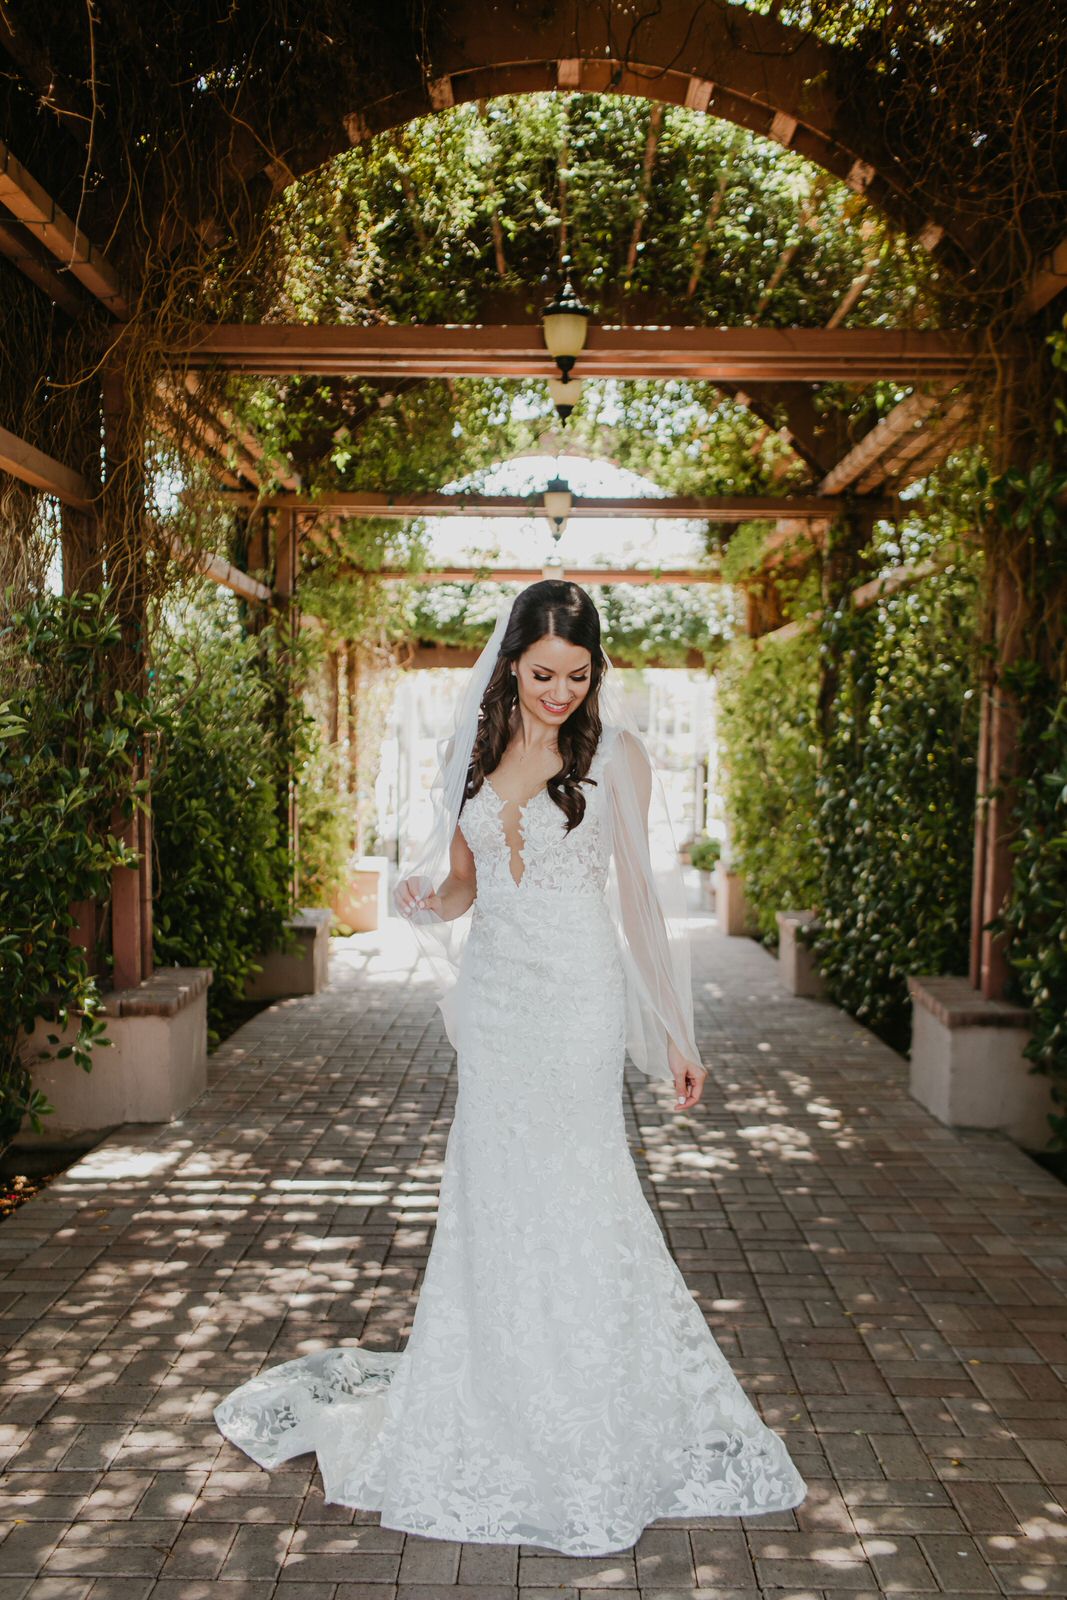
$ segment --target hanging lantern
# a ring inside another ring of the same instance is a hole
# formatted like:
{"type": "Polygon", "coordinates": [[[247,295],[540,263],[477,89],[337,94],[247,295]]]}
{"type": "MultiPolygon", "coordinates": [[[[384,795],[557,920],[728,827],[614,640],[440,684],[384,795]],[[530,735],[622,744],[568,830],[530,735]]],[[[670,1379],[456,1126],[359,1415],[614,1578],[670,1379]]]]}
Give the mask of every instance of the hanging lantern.
{"type": "Polygon", "coordinates": [[[575,378],[568,373],[561,378],[549,378],[547,382],[550,396],[561,422],[565,423],[580,399],[583,388],[583,380],[575,378]]]}
{"type": "Polygon", "coordinates": [[[568,278],[563,287],[543,310],[543,335],[546,347],[564,378],[570,372],[585,344],[590,310],[581,303],[568,278]]]}
{"type": "Polygon", "coordinates": [[[549,481],[544,492],[543,499],[544,512],[552,527],[554,538],[558,541],[564,530],[573,505],[573,498],[569,483],[558,477],[549,481]]]}

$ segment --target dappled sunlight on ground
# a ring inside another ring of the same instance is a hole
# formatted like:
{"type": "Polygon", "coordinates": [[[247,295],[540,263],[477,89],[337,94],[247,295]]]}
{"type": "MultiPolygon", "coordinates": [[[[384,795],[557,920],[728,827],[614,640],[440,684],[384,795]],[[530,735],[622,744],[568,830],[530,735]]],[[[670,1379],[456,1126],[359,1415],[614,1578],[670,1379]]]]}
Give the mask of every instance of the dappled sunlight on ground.
{"type": "Polygon", "coordinates": [[[420,1600],[542,1592],[668,1596],[1063,1593],[1067,1446],[1062,1437],[1067,1321],[1061,1274],[1067,1247],[1067,1199],[1061,1186],[1004,1142],[945,1130],[908,1098],[906,1064],[830,1005],[786,996],[769,957],[749,940],[722,940],[694,916],[698,1029],[711,1072],[699,1106],[675,1113],[672,1087],[627,1070],[624,1109],[637,1169],[683,1274],[733,1369],[767,1422],[782,1433],[810,1488],[804,1504],[783,1515],[656,1524],[631,1552],[579,1561],[536,1548],[455,1547],[379,1529],[376,1515],[325,1506],[312,1457],[266,1475],[220,1439],[210,1415],[216,1399],[263,1366],[339,1343],[399,1349],[407,1336],[432,1235],[457,1078],[428,975],[417,966],[411,930],[401,923],[334,943],[332,990],[261,1011],[211,1058],[211,1091],[179,1124],[122,1130],[0,1226],[0,1259],[9,1270],[0,1434],[9,1509],[0,1531],[0,1596],[165,1600],[355,1599],[420,1600]]]}

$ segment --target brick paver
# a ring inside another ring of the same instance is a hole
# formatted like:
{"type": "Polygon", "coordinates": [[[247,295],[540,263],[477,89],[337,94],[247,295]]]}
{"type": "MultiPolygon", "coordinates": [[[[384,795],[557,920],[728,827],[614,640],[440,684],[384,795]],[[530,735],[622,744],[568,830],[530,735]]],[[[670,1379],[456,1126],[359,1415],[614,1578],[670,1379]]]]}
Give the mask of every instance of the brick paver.
{"type": "Polygon", "coordinates": [[[178,1125],[121,1129],[0,1227],[0,1466],[0,1600],[594,1600],[724,1600],[1015,1595],[1067,1596],[1067,1190],[1002,1138],[946,1130],[907,1096],[907,1064],[830,1005],[786,996],[771,958],[749,941],[723,939],[703,921],[693,934],[699,1025],[712,1073],[701,1108],[677,1115],[668,1090],[627,1071],[627,1119],[641,1176],[685,1275],[734,1369],[766,1420],[783,1434],[811,1489],[805,1504],[786,1514],[653,1525],[631,1552],[580,1560],[535,1547],[460,1546],[380,1529],[375,1514],[324,1505],[312,1457],[267,1475],[219,1438],[210,1416],[215,1399],[265,1364],[348,1339],[394,1349],[406,1337],[433,1229],[436,1191],[456,1087],[453,1058],[402,926],[336,944],[330,992],[265,1010],[216,1054],[209,1093],[178,1125]]]}

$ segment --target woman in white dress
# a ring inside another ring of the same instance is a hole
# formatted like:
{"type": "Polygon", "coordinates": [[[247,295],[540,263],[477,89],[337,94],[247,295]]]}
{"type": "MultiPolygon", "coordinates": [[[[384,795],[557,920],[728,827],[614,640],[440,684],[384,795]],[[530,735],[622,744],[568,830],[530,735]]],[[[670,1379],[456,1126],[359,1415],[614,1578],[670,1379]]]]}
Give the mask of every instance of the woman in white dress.
{"type": "Polygon", "coordinates": [[[624,1052],[651,1076],[674,1082],[679,1110],[699,1102],[706,1077],[694,1040],[687,950],[670,936],[670,919],[650,864],[647,817],[655,782],[643,743],[633,731],[601,717],[606,670],[596,607],[577,584],[550,580],[527,587],[500,620],[476,667],[439,775],[437,825],[419,866],[397,886],[396,906],[459,976],[440,1004],[457,1051],[458,1093],[444,1158],[436,1229],[409,1337],[403,1351],[331,1348],[268,1370],[231,1393],[214,1412],[221,1431],[265,1468],[314,1449],[327,1501],[381,1512],[381,1526],[453,1540],[538,1545],[577,1556],[628,1549],[653,1519],[776,1512],[799,1504],[808,1491],[781,1438],[763,1423],[737,1381],[672,1257],[643,1193],[626,1138],[622,1105],[624,1052]]]}

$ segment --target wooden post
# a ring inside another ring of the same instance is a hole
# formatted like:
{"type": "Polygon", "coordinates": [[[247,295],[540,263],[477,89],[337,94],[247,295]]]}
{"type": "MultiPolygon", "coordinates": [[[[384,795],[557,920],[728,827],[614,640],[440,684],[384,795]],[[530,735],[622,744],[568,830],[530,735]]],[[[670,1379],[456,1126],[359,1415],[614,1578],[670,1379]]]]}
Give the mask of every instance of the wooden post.
{"type": "MultiPolygon", "coordinates": [[[[358,808],[359,794],[359,700],[361,681],[361,671],[357,645],[349,640],[345,652],[346,698],[346,715],[348,791],[353,802],[358,808]]],[[[362,821],[357,809],[352,843],[354,852],[357,856],[363,853],[362,821]]]]}
{"type": "MultiPolygon", "coordinates": [[[[838,610],[866,574],[861,552],[870,540],[871,530],[869,515],[850,512],[829,526],[823,564],[822,585],[824,610],[828,613],[838,610]]],[[[819,676],[818,701],[818,720],[824,742],[831,736],[834,716],[834,708],[840,688],[840,663],[835,659],[827,659],[824,653],[819,676]]]]}
{"type": "Polygon", "coordinates": [[[996,657],[983,687],[979,760],[979,789],[976,807],[973,906],[978,913],[972,925],[972,981],[987,999],[1005,998],[1009,974],[1004,938],[993,934],[986,925],[1001,913],[1011,886],[1013,860],[1011,850],[1016,785],[1018,776],[1018,708],[1014,697],[1003,685],[1003,672],[1018,657],[1022,615],[1021,596],[1008,569],[1000,568],[995,579],[993,638],[996,657]]]}
{"type": "Polygon", "coordinates": [[[330,745],[336,747],[340,740],[340,651],[336,648],[331,648],[326,655],[326,674],[328,735],[330,745]]]}
{"type": "Polygon", "coordinates": [[[297,512],[283,509],[278,515],[276,527],[274,588],[280,633],[281,665],[281,702],[278,708],[279,721],[285,752],[283,811],[290,865],[290,892],[294,910],[299,896],[299,825],[296,776],[292,761],[291,732],[297,689],[294,670],[293,649],[299,624],[297,588],[299,530],[297,512]]]}
{"type": "MultiPolygon", "coordinates": [[[[144,454],[143,433],[129,402],[122,367],[106,366],[102,382],[105,465],[102,513],[103,544],[106,576],[113,586],[115,604],[122,635],[115,666],[114,687],[143,694],[147,686],[144,454]]],[[[137,867],[113,869],[111,903],[112,982],[116,990],[136,986],[152,974],[151,817],[137,810],[131,818],[115,818],[115,830],[140,857],[137,867]]],[[[134,781],[148,775],[147,751],[137,752],[134,781]]]]}
{"type": "MultiPolygon", "coordinates": [[[[101,527],[97,508],[82,508],[63,501],[60,511],[63,595],[100,590],[104,579],[101,527]]],[[[67,391],[67,405],[72,417],[69,463],[98,494],[100,486],[100,392],[97,383],[71,381],[67,391]]],[[[70,910],[75,923],[70,931],[71,943],[84,951],[87,968],[94,975],[99,975],[98,944],[102,928],[101,906],[94,900],[83,900],[71,903],[70,910]]],[[[59,369],[64,379],[73,380],[70,363],[61,355],[59,369]]]]}

